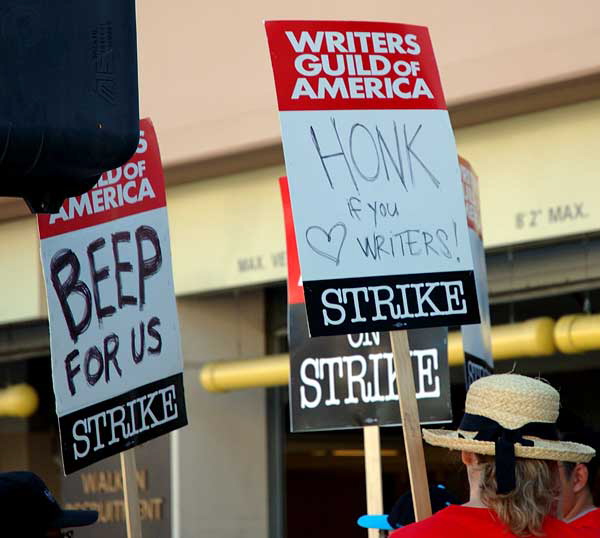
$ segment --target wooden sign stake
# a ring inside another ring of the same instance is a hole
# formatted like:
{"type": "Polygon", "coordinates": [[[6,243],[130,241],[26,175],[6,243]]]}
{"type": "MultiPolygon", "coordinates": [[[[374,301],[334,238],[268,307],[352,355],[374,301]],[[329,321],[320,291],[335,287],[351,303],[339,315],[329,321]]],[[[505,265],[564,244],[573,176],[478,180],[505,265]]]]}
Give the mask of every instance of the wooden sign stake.
{"type": "MultiPolygon", "coordinates": [[[[363,427],[366,481],[367,505],[367,514],[383,514],[383,501],[382,482],[381,461],[380,438],[379,426],[375,424],[363,427]]],[[[368,538],[379,538],[380,532],[376,529],[368,529],[368,538]]]]}
{"type": "Polygon", "coordinates": [[[124,499],[127,533],[127,538],[142,538],[139,498],[138,492],[137,477],[135,453],[134,448],[128,450],[120,453],[121,466],[123,485],[124,499]]]}
{"type": "Polygon", "coordinates": [[[412,363],[409,348],[407,331],[390,331],[390,337],[395,366],[404,439],[414,509],[416,522],[428,517],[432,514],[421,432],[414,382],[412,363]]]}

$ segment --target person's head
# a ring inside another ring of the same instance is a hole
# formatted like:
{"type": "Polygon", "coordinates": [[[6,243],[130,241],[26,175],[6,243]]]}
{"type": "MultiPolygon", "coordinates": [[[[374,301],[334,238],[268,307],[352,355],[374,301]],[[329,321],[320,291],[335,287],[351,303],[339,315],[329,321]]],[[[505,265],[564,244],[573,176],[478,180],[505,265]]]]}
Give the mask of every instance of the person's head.
{"type": "Polygon", "coordinates": [[[506,494],[498,494],[498,481],[496,475],[496,465],[494,457],[476,454],[472,452],[462,451],[462,461],[466,465],[470,483],[478,489],[478,495],[484,505],[493,510],[504,524],[517,536],[536,535],[541,531],[544,520],[547,515],[556,515],[556,504],[560,490],[557,471],[557,462],[545,460],[521,458],[515,458],[515,485],[513,490],[506,494]]]}
{"type": "MultiPolygon", "coordinates": [[[[585,463],[561,462],[559,466],[559,473],[561,484],[561,493],[559,507],[559,515],[567,520],[575,518],[583,511],[590,508],[594,503],[593,494],[591,489],[597,473],[598,458],[594,457],[591,461],[585,463]]],[[[561,434],[561,438],[566,441],[581,443],[597,448],[598,444],[598,436],[588,431],[583,430],[576,432],[566,432],[561,434]]]]}
{"type": "Polygon", "coordinates": [[[559,440],[556,425],[559,409],[559,393],[548,384],[542,381],[514,374],[502,374],[481,378],[472,384],[467,394],[464,416],[458,431],[424,430],[424,439],[431,444],[460,451],[467,469],[473,497],[495,512],[499,520],[515,535],[541,535],[544,517],[555,513],[559,490],[558,461],[582,462],[589,461],[595,452],[590,446],[559,440]]]}
{"type": "Polygon", "coordinates": [[[33,473],[25,471],[0,473],[0,503],[4,516],[2,522],[1,535],[32,538],[59,537],[63,534],[61,530],[93,524],[98,518],[98,512],[82,510],[63,510],[59,505],[49,490],[41,479],[33,473]]]}

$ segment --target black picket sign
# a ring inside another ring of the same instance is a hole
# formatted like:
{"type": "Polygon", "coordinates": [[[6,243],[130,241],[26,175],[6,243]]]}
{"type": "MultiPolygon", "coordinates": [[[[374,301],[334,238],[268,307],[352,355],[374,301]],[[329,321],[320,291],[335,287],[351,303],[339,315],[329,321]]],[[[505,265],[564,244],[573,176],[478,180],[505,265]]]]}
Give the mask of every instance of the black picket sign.
{"type": "MultiPolygon", "coordinates": [[[[289,304],[289,333],[291,356],[290,399],[291,425],[294,432],[317,430],[357,428],[373,424],[398,426],[401,422],[389,332],[370,332],[351,335],[309,338],[304,303],[289,304]]],[[[409,330],[409,337],[417,397],[422,424],[451,422],[452,418],[447,350],[447,328],[442,328],[409,330]]]]}

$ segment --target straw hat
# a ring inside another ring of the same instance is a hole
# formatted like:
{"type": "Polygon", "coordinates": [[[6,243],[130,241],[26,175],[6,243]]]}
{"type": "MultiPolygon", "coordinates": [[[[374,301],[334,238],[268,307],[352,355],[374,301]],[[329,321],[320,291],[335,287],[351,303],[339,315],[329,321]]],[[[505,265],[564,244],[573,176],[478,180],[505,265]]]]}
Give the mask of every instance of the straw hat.
{"type": "Polygon", "coordinates": [[[463,450],[485,455],[495,455],[498,464],[497,447],[509,445],[514,457],[572,462],[588,462],[595,456],[595,450],[588,446],[574,442],[559,441],[555,425],[559,414],[559,393],[547,383],[536,379],[514,374],[490,375],[478,380],[471,385],[466,397],[465,414],[458,431],[452,431],[424,429],[423,434],[425,441],[432,445],[457,450],[463,450]]]}

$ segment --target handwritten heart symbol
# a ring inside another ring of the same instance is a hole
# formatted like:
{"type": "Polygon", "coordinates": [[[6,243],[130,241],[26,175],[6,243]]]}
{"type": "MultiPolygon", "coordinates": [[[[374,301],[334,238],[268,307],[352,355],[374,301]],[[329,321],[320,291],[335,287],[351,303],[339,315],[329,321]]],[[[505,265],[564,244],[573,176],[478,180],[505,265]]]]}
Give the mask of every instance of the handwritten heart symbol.
{"type": "Polygon", "coordinates": [[[338,222],[327,231],[323,228],[319,226],[311,226],[306,229],[306,239],[311,249],[321,256],[333,261],[337,265],[339,265],[341,251],[347,235],[347,230],[344,223],[338,222]],[[337,239],[334,239],[334,232],[337,239]]]}

